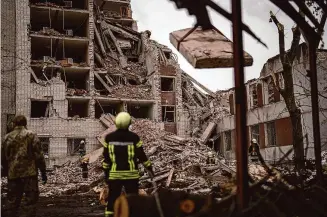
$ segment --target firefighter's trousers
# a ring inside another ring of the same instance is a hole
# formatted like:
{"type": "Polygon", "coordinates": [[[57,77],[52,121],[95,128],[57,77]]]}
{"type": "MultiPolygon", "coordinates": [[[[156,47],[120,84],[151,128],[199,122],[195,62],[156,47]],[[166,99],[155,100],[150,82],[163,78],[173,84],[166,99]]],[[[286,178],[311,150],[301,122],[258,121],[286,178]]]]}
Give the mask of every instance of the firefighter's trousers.
{"type": "Polygon", "coordinates": [[[115,200],[120,196],[122,189],[123,185],[126,193],[127,194],[138,194],[139,183],[139,179],[131,179],[129,180],[109,180],[108,187],[109,191],[109,195],[107,205],[105,212],[105,217],[108,217],[113,216],[113,209],[115,200]]]}
{"type": "Polygon", "coordinates": [[[36,217],[36,204],[38,200],[39,196],[38,181],[37,177],[26,177],[24,178],[19,178],[11,180],[8,180],[8,199],[7,197],[8,202],[6,210],[2,214],[3,217],[15,217],[23,215],[29,217],[36,217]],[[25,195],[23,202],[23,206],[21,206],[22,199],[24,193],[25,195]]]}

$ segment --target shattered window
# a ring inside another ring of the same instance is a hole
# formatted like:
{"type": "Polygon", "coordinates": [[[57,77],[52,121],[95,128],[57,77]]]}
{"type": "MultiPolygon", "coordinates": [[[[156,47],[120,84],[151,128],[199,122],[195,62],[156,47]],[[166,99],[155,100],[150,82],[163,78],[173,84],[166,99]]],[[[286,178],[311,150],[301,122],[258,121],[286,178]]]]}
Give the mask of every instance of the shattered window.
{"type": "Polygon", "coordinates": [[[45,117],[49,117],[50,103],[49,101],[43,101],[35,100],[31,100],[31,118],[38,118],[45,117]]]}
{"type": "Polygon", "coordinates": [[[270,76],[267,81],[268,87],[268,101],[269,105],[270,103],[274,103],[275,101],[275,90],[273,80],[271,76],[270,76]]]}
{"type": "Polygon", "coordinates": [[[275,123],[273,122],[268,122],[266,125],[267,132],[268,142],[267,146],[273,147],[271,146],[276,146],[276,134],[275,123]]]}
{"type": "Polygon", "coordinates": [[[70,138],[72,139],[67,139],[67,154],[73,156],[73,155],[77,155],[79,150],[80,144],[80,143],[83,139],[85,142],[85,138],[70,138]]]}
{"type": "Polygon", "coordinates": [[[259,143],[259,125],[254,125],[250,127],[251,131],[251,139],[256,139],[259,143]]]}
{"type": "Polygon", "coordinates": [[[258,96],[256,84],[254,84],[250,85],[251,103],[251,108],[255,108],[258,107],[258,96]]]}
{"type": "Polygon", "coordinates": [[[224,140],[226,151],[228,151],[232,150],[232,146],[231,135],[231,131],[226,131],[224,134],[224,140]]]}
{"type": "Polygon", "coordinates": [[[163,122],[175,122],[175,107],[171,106],[162,106],[162,118],[163,122]]]}
{"type": "Polygon", "coordinates": [[[79,118],[84,118],[88,117],[89,113],[89,109],[88,111],[89,105],[89,100],[75,100],[72,99],[68,100],[68,117],[79,118]]]}
{"type": "Polygon", "coordinates": [[[126,18],[128,18],[128,8],[126,7],[121,7],[121,17],[126,18]]]}
{"type": "Polygon", "coordinates": [[[174,78],[165,77],[161,77],[161,91],[174,91],[174,78]]]}

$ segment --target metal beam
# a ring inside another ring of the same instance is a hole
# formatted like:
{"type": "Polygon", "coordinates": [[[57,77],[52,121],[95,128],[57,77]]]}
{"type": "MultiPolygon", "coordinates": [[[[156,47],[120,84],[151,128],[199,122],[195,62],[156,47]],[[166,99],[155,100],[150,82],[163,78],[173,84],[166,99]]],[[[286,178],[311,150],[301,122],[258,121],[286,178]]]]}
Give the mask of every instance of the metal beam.
{"type": "Polygon", "coordinates": [[[233,33],[233,51],[234,71],[236,111],[235,117],[236,133],[236,148],[237,172],[237,200],[238,210],[240,211],[244,209],[248,206],[249,200],[248,168],[247,166],[248,162],[247,149],[247,142],[246,117],[246,105],[245,100],[246,94],[246,90],[244,82],[244,55],[243,48],[242,25],[241,0],[232,0],[232,11],[233,33]]]}

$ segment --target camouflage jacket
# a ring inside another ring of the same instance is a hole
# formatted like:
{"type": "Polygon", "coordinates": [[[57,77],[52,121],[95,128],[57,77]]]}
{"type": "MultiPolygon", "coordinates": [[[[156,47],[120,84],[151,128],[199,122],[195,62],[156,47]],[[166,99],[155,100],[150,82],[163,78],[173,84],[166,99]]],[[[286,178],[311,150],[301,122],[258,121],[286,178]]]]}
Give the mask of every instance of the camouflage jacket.
{"type": "Polygon", "coordinates": [[[40,169],[41,173],[45,173],[46,169],[45,159],[44,158],[40,142],[36,135],[30,131],[23,127],[15,127],[15,129],[11,132],[6,135],[2,144],[1,149],[1,162],[3,169],[8,172],[8,179],[12,179],[25,177],[36,176],[38,173],[38,169],[40,169]]]}

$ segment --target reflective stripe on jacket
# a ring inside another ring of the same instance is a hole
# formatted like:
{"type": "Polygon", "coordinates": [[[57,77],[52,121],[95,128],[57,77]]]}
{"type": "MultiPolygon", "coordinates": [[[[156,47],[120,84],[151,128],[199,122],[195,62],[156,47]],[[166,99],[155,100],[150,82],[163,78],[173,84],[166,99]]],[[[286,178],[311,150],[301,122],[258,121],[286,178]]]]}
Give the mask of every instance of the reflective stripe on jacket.
{"type": "Polygon", "coordinates": [[[119,129],[107,135],[105,139],[104,150],[103,154],[104,158],[103,165],[103,169],[109,171],[109,179],[111,180],[120,179],[124,180],[129,179],[139,179],[138,163],[143,163],[144,166],[147,167],[151,166],[151,162],[147,158],[144,152],[143,148],[143,144],[138,135],[128,130],[119,129]]]}

